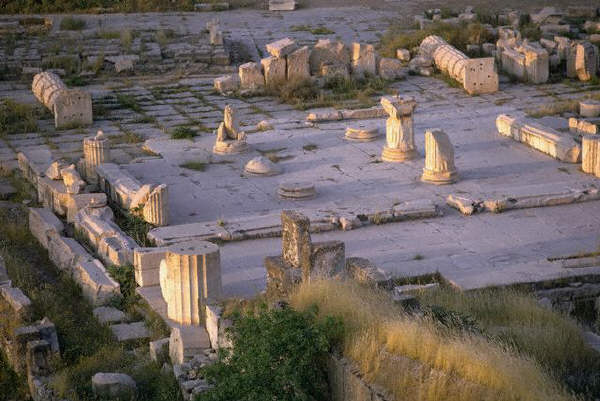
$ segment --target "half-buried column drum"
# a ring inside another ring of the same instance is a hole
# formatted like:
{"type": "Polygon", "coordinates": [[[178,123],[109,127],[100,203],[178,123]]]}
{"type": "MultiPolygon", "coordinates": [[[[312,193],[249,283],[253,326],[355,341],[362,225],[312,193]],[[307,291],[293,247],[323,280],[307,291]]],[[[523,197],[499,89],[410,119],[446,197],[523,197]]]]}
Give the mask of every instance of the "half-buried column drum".
{"type": "Polygon", "coordinates": [[[98,179],[96,171],[96,167],[101,164],[110,162],[110,143],[107,137],[103,133],[102,131],[98,131],[97,135],[93,137],[84,138],[83,145],[86,180],[91,183],[97,183],[98,179]]]}

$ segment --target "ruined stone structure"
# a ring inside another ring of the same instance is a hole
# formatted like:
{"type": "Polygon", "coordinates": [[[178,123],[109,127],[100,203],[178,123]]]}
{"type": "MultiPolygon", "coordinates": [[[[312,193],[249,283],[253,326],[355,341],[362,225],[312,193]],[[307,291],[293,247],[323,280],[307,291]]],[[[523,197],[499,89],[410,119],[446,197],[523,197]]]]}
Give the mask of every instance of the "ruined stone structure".
{"type": "Polygon", "coordinates": [[[463,53],[447,43],[442,38],[433,35],[424,39],[420,47],[420,52],[432,58],[437,68],[462,84],[464,89],[470,94],[484,94],[497,92],[499,83],[495,63],[493,58],[483,58],[471,59],[463,53]]]}
{"type": "Polygon", "coordinates": [[[422,181],[439,185],[442,184],[450,184],[457,181],[458,176],[454,162],[454,149],[446,133],[440,129],[432,129],[425,132],[425,150],[426,154],[425,161],[425,167],[423,170],[422,181]]]}
{"type": "Polygon", "coordinates": [[[549,77],[550,65],[549,54],[547,50],[538,44],[518,40],[519,39],[502,39],[498,40],[497,45],[498,52],[497,57],[500,63],[502,70],[521,81],[537,84],[546,83],[549,77]]]}
{"type": "Polygon", "coordinates": [[[570,135],[566,135],[547,127],[542,126],[538,124],[506,115],[499,115],[496,120],[496,124],[498,131],[501,135],[509,137],[519,142],[525,143],[533,148],[549,155],[563,162],[578,163],[581,159],[581,148],[573,139],[570,135]]]}
{"type": "Polygon", "coordinates": [[[90,94],[80,90],[69,90],[58,76],[50,72],[43,72],[34,76],[32,86],[32,90],[36,98],[54,114],[56,129],[62,129],[77,126],[86,126],[91,125],[93,121],[92,112],[92,103],[90,94]]]}
{"type": "Polygon", "coordinates": [[[596,77],[598,69],[598,47],[588,42],[583,42],[576,45],[575,65],[575,70],[578,78],[582,81],[588,81],[595,77],[596,77]]]}
{"type": "Polygon", "coordinates": [[[209,21],[206,26],[209,33],[209,40],[211,45],[222,46],[224,42],[219,20],[215,18],[215,19],[209,21]]]}
{"type": "Polygon", "coordinates": [[[594,135],[584,135],[582,138],[582,170],[584,173],[593,174],[597,177],[600,177],[600,136],[594,135]]]}
{"type": "Polygon", "coordinates": [[[96,171],[96,167],[101,164],[110,162],[110,143],[107,137],[105,137],[102,131],[98,131],[95,137],[84,138],[83,144],[84,162],[84,173],[87,181],[93,184],[97,183],[98,179],[96,171]]]}
{"type": "Polygon", "coordinates": [[[356,76],[372,75],[373,76],[377,74],[377,56],[374,45],[370,44],[352,43],[352,74],[356,76]]]}
{"type": "Polygon", "coordinates": [[[311,242],[310,227],[310,220],[302,214],[295,211],[285,210],[281,212],[282,238],[282,252],[280,256],[266,257],[264,262],[267,272],[267,295],[273,297],[281,297],[287,295],[294,285],[303,280],[309,280],[316,277],[332,277],[345,274],[345,244],[340,241],[331,241],[315,243],[311,242]]]}
{"type": "Polygon", "coordinates": [[[182,325],[200,325],[204,320],[204,311],[207,304],[217,301],[222,296],[220,253],[217,245],[204,241],[192,241],[174,245],[168,248],[165,257],[160,266],[160,284],[162,295],[167,305],[168,318],[182,325]]]}
{"type": "Polygon", "coordinates": [[[226,105],[224,112],[224,120],[218,127],[216,135],[216,142],[213,148],[213,152],[217,154],[235,154],[242,153],[248,150],[248,146],[246,142],[246,133],[240,129],[239,122],[234,109],[230,105],[226,105]]]}
{"type": "Polygon", "coordinates": [[[146,221],[152,224],[161,226],[168,224],[168,189],[166,184],[154,185],[156,184],[148,184],[142,185],[139,181],[115,164],[109,163],[103,163],[96,168],[100,190],[104,192],[114,203],[123,209],[139,215],[146,221]]]}
{"type": "Polygon", "coordinates": [[[381,99],[382,106],[389,116],[386,122],[386,144],[383,149],[382,160],[390,162],[400,162],[413,159],[418,156],[414,140],[413,117],[413,113],[416,106],[414,99],[410,97],[386,96],[381,99]]]}

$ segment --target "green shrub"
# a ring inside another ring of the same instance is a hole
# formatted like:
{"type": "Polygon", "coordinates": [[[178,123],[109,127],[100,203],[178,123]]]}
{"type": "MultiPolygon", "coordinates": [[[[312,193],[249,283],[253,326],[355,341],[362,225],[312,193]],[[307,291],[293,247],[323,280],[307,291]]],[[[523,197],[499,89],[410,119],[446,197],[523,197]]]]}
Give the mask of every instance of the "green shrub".
{"type": "Polygon", "coordinates": [[[128,265],[126,266],[119,266],[111,265],[106,267],[106,269],[112,278],[119,283],[122,296],[122,300],[119,300],[115,306],[123,309],[127,309],[137,301],[138,297],[135,291],[136,287],[136,284],[133,266],[128,265]]]}
{"type": "Polygon", "coordinates": [[[134,111],[139,113],[143,111],[142,110],[134,96],[126,94],[117,94],[117,100],[121,106],[121,107],[130,109],[134,111]]]}
{"type": "Polygon", "coordinates": [[[86,21],[82,19],[74,17],[68,16],[66,16],[61,20],[60,25],[60,29],[63,30],[80,30],[84,29],[86,25],[86,21]]]}
{"type": "Polygon", "coordinates": [[[79,72],[81,67],[81,61],[78,55],[56,55],[45,58],[41,65],[45,69],[63,69],[67,75],[75,74],[79,72]]]}
{"type": "Polygon", "coordinates": [[[179,126],[175,128],[171,134],[171,139],[191,139],[197,135],[196,131],[195,131],[189,127],[185,126],[179,126]]]}
{"type": "Polygon", "coordinates": [[[316,324],[311,312],[301,313],[290,309],[272,310],[264,309],[258,313],[244,316],[237,314],[233,317],[233,326],[228,330],[233,346],[233,351],[221,350],[217,363],[205,369],[205,375],[216,387],[199,395],[198,401],[264,401],[329,400],[326,376],[326,356],[332,340],[330,334],[338,332],[334,320],[328,320],[323,324],[316,324]]]}

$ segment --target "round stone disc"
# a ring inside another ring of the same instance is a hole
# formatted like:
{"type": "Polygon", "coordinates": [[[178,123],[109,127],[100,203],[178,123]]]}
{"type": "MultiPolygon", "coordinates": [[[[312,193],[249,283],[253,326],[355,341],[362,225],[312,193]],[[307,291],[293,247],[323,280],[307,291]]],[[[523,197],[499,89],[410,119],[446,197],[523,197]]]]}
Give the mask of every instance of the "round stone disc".
{"type": "Polygon", "coordinates": [[[262,156],[260,156],[250,160],[245,166],[245,172],[252,175],[263,176],[270,176],[278,174],[281,172],[281,169],[270,160],[262,156]]]}
{"type": "Polygon", "coordinates": [[[345,138],[350,141],[367,142],[372,141],[376,139],[380,136],[378,128],[355,127],[347,127],[346,129],[345,138]]]}
{"type": "Polygon", "coordinates": [[[315,185],[309,182],[293,181],[281,183],[279,187],[278,193],[282,198],[297,199],[306,199],[314,197],[316,194],[315,185]]]}

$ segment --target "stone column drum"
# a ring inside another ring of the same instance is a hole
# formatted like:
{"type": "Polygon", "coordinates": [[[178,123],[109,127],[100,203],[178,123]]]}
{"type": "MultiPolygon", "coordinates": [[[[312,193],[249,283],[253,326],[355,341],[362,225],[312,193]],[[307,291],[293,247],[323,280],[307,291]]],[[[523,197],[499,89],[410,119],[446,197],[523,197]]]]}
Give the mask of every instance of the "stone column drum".
{"type": "Polygon", "coordinates": [[[422,181],[432,183],[438,185],[455,183],[459,177],[454,164],[454,152],[453,147],[446,133],[439,129],[431,129],[426,131],[425,136],[425,150],[426,152],[425,165],[421,179],[422,181]]]}
{"type": "Polygon", "coordinates": [[[600,136],[596,135],[583,135],[582,138],[582,171],[589,174],[593,174],[600,178],[600,136]]]}
{"type": "Polygon", "coordinates": [[[219,247],[212,243],[198,240],[177,244],[168,248],[165,259],[160,264],[160,282],[162,295],[167,304],[167,317],[178,323],[184,325],[202,325],[205,306],[209,303],[217,301],[221,296],[222,292],[220,258],[219,247]]]}
{"type": "Polygon", "coordinates": [[[101,164],[110,162],[110,143],[107,137],[105,137],[102,131],[98,131],[95,137],[84,138],[83,144],[83,148],[85,167],[85,177],[88,182],[95,184],[99,181],[96,172],[96,167],[101,164]]]}
{"type": "Polygon", "coordinates": [[[144,220],[147,222],[157,226],[164,226],[168,225],[168,190],[166,184],[162,184],[154,188],[145,202],[142,212],[144,220]]]}
{"type": "Polygon", "coordinates": [[[417,104],[412,97],[386,96],[381,99],[381,103],[384,109],[390,116],[386,122],[386,142],[382,154],[382,160],[390,162],[400,162],[416,158],[418,155],[414,141],[413,118],[413,112],[417,104]]]}

